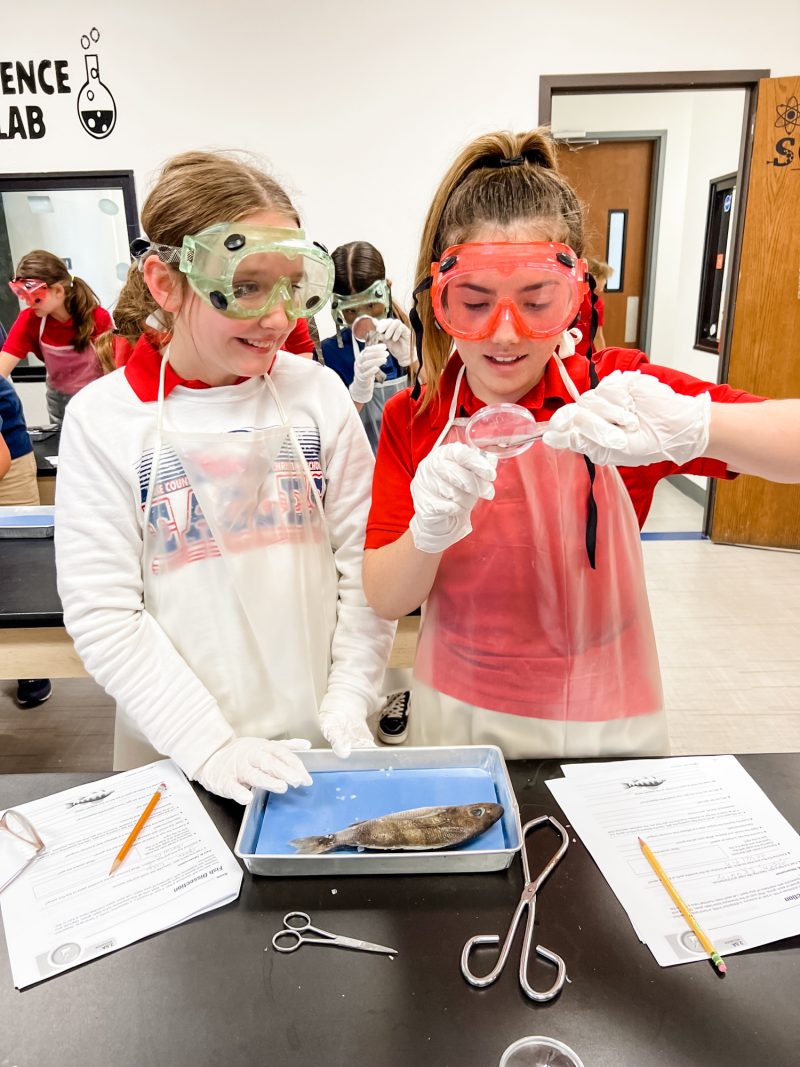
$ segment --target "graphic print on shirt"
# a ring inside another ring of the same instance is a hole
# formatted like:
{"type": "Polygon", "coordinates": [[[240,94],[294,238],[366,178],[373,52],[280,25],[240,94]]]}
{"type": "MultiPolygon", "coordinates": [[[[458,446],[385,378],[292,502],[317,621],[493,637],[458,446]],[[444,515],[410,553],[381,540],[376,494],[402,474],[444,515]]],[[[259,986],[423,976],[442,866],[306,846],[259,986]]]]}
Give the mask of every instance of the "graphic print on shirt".
{"type": "MultiPolygon", "coordinates": [[[[259,470],[256,484],[231,456],[203,455],[203,469],[213,484],[218,520],[224,524],[224,551],[243,552],[273,544],[294,540],[312,515],[317,515],[312,492],[304,472],[296,460],[288,441],[284,441],[269,471],[259,470]]],[[[158,547],[153,556],[153,572],[182,567],[203,559],[219,557],[222,553],[206,519],[196,493],[181,460],[171,447],[162,446],[153,492],[148,532],[158,547]]],[[[317,426],[295,427],[296,436],[320,496],[324,496],[325,483],[322,469],[320,433],[317,426]]],[[[154,454],[149,448],[143,454],[139,463],[140,507],[145,510],[154,454]]],[[[248,428],[233,433],[247,434],[248,428]]]]}

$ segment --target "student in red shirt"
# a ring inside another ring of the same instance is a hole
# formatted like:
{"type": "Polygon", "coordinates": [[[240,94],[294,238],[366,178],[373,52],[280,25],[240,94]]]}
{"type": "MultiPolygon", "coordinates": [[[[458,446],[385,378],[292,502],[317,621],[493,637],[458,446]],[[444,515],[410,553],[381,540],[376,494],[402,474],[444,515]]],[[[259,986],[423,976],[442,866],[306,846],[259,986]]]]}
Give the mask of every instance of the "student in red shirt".
{"type": "Polygon", "coordinates": [[[0,351],[0,373],[7,378],[21,359],[32,353],[45,362],[48,412],[52,422],[60,426],[67,403],[82,388],[103,373],[93,343],[97,336],[112,328],[111,318],[87,283],[77,276],[72,276],[61,259],[47,251],[35,250],[22,258],[10,286],[16,295],[28,304],[15,321],[0,351]]]}
{"type": "Polygon", "coordinates": [[[610,348],[600,354],[596,365],[576,352],[574,321],[588,291],[581,206],[573,190],[558,171],[550,134],[540,130],[523,134],[491,133],[467,147],[447,172],[425,222],[417,272],[418,330],[427,386],[399,394],[386,405],[373,485],[373,502],[367,529],[364,586],[370,605],[383,617],[397,618],[425,602],[415,665],[410,736],[417,744],[499,744],[509,757],[659,754],[669,750],[660,676],[645,586],[639,532],[659,479],[678,470],[731,478],[725,463],[702,457],[682,466],[670,460],[633,468],[598,466],[574,451],[553,449],[536,440],[526,451],[499,460],[466,443],[466,420],[489,404],[518,404],[540,423],[615,370],[638,370],[689,396],[707,392],[717,402],[757,401],[756,397],[648,363],[642,352],[610,348]]]}

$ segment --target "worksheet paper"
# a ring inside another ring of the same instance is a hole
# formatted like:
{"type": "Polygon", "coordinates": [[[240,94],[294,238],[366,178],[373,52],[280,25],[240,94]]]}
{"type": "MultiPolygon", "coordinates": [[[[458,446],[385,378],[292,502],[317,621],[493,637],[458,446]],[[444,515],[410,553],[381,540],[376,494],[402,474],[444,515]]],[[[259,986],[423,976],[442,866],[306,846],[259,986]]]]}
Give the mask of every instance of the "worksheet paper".
{"type": "Polygon", "coordinates": [[[630,917],[639,938],[647,944],[661,967],[707,958],[707,954],[658,879],[639,846],[638,837],[644,838],[702,929],[723,957],[800,933],[800,837],[732,755],[633,760],[599,764],[564,765],[565,778],[546,783],[630,917]]]}
{"type": "Polygon", "coordinates": [[[22,988],[230,902],[238,897],[242,879],[241,869],[180,769],[170,760],[164,760],[13,808],[28,817],[46,844],[46,852],[0,895],[3,922],[15,987],[22,988]],[[109,877],[111,864],[161,782],[167,786],[121,866],[109,877]]]}

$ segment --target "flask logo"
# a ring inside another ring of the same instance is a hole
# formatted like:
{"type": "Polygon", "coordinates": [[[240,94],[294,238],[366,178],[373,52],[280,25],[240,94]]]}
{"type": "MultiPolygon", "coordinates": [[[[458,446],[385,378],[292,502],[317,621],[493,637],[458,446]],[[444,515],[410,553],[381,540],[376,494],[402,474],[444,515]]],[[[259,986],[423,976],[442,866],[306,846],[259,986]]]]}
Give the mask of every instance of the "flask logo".
{"type": "Polygon", "coordinates": [[[110,91],[101,79],[98,55],[87,51],[100,40],[99,30],[92,28],[89,34],[81,36],[81,46],[88,53],[84,56],[86,77],[78,95],[77,108],[80,121],[85,131],[96,139],[102,139],[108,136],[114,128],[117,114],[115,101],[110,91]]]}

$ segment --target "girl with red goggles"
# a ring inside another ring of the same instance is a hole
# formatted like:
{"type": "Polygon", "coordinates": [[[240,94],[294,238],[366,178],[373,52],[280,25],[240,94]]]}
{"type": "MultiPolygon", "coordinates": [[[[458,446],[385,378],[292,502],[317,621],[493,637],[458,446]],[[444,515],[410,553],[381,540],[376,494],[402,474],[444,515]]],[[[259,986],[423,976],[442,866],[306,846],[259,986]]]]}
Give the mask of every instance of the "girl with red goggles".
{"type": "Polygon", "coordinates": [[[84,280],[71,274],[62,259],[48,251],[36,250],[27,254],[19,261],[14,279],[8,282],[12,292],[27,305],[11,327],[0,353],[0,375],[8,377],[20,361],[31,352],[45,363],[47,406],[51,422],[60,426],[68,403],[77,392],[105,372],[94,345],[100,335],[114,328],[111,317],[100,305],[98,297],[84,280]]]}
{"type": "Polygon", "coordinates": [[[542,424],[614,370],[639,368],[686,394],[710,393],[718,402],[758,399],[648,362],[642,352],[610,348],[591,360],[577,352],[579,313],[590,284],[585,258],[582,208],[572,188],[558,171],[554,143],[546,130],[522,134],[492,133],[467,146],[448,171],[427,215],[418,262],[414,323],[426,386],[395,396],[384,411],[366,542],[364,588],[375,611],[395,619],[424,603],[414,674],[410,737],[415,744],[499,744],[509,757],[663,754],[668,748],[659,669],[644,580],[639,534],[658,479],[679,470],[721,477],[730,476],[724,463],[707,459],[628,470],[596,465],[576,451],[550,448],[533,433],[528,449],[509,448],[502,459],[482,451],[466,428],[470,417],[490,405],[502,405],[542,424]]]}

